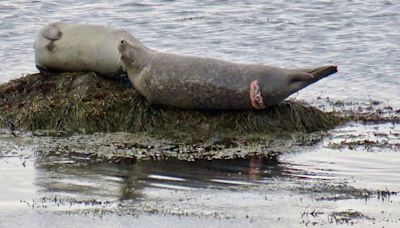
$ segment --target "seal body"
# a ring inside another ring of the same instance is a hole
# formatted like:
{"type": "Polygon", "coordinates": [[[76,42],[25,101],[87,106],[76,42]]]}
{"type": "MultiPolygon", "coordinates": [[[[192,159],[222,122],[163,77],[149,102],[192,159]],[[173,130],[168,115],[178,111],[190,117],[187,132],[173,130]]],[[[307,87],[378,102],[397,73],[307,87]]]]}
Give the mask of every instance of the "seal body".
{"type": "Polygon", "coordinates": [[[253,64],[240,64],[209,58],[203,58],[156,52],[138,43],[131,43],[122,39],[118,48],[121,54],[121,59],[127,71],[130,80],[138,91],[151,103],[172,106],[187,109],[262,109],[274,105],[303,88],[337,71],[336,66],[327,66],[310,69],[284,69],[270,66],[253,64]]]}
{"type": "Polygon", "coordinates": [[[34,44],[35,54],[35,61],[39,70],[66,71],[94,71],[101,74],[108,75],[120,73],[122,66],[120,62],[120,55],[118,51],[118,43],[123,39],[133,43],[138,42],[132,35],[125,31],[120,29],[115,29],[102,26],[94,25],[79,24],[60,22],[56,22],[47,25],[40,30],[37,36],[34,44]]]}

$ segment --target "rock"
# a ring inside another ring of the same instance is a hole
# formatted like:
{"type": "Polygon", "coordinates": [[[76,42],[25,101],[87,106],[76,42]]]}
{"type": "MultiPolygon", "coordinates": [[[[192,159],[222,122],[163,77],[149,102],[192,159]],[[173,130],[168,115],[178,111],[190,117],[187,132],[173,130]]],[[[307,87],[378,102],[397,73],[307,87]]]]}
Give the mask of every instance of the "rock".
{"type": "Polygon", "coordinates": [[[142,132],[179,141],[195,142],[221,138],[229,142],[229,138],[243,137],[256,139],[261,136],[275,135],[289,135],[295,133],[307,133],[329,129],[340,123],[342,119],[331,113],[326,113],[306,104],[294,101],[286,101],[267,109],[258,111],[218,111],[182,110],[170,107],[152,106],[130,85],[128,80],[119,78],[111,79],[88,72],[84,73],[30,74],[0,85],[0,126],[6,127],[11,121],[15,126],[15,128],[33,131],[38,130],[46,130],[78,133],[113,132],[121,131],[135,133],[142,132]]]}

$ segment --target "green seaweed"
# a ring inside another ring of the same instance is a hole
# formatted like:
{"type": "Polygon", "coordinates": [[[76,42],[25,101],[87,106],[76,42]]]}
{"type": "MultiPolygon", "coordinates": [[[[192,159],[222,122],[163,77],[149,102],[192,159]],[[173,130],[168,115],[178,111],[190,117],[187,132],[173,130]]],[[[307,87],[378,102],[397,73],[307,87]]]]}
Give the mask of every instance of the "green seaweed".
{"type": "Polygon", "coordinates": [[[79,133],[109,132],[123,131],[135,133],[140,132],[149,133],[163,137],[186,141],[211,138],[212,137],[231,137],[242,136],[247,138],[269,135],[289,135],[293,133],[307,133],[329,129],[340,123],[343,119],[332,113],[326,113],[304,103],[293,101],[286,101],[265,110],[232,110],[228,111],[216,110],[183,110],[171,107],[151,105],[134,89],[126,78],[107,78],[91,72],[80,72],[76,73],[48,73],[30,74],[0,85],[0,126],[11,127],[33,131],[38,130],[50,130],[79,133]]]}

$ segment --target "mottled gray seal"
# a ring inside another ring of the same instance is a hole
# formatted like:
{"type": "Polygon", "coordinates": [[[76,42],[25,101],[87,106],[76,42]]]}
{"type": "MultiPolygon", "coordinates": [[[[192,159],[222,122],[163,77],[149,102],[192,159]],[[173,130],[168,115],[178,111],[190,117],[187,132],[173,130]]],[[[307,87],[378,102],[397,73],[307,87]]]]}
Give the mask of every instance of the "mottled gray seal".
{"type": "Polygon", "coordinates": [[[95,25],[79,24],[60,22],[55,22],[44,26],[39,32],[36,38],[34,46],[35,52],[35,61],[39,70],[70,71],[94,71],[104,75],[117,74],[121,71],[120,55],[117,48],[120,41],[123,39],[133,43],[137,41],[133,36],[124,30],[95,25]]]}
{"type": "Polygon", "coordinates": [[[263,65],[233,63],[216,59],[187,56],[157,52],[146,47],[138,42],[132,43],[122,39],[118,47],[121,54],[121,59],[127,71],[130,80],[134,86],[150,103],[173,106],[186,109],[262,109],[274,105],[303,88],[337,71],[337,67],[332,65],[308,69],[285,69],[263,65]]]}

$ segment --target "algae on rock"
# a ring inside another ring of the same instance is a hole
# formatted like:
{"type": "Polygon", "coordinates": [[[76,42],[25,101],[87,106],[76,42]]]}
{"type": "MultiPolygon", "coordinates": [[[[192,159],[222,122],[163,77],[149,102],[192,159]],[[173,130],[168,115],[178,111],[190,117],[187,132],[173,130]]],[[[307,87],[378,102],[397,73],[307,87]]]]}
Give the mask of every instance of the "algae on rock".
{"type": "Polygon", "coordinates": [[[297,133],[308,133],[316,131],[329,129],[337,125],[342,120],[331,113],[325,113],[315,108],[302,103],[291,101],[286,101],[265,110],[232,111],[210,110],[181,110],[176,108],[151,105],[134,89],[126,78],[113,79],[100,76],[90,72],[77,73],[31,74],[0,85],[0,124],[26,130],[49,130],[86,133],[123,131],[135,133],[140,132],[145,132],[169,138],[180,139],[220,137],[266,135],[271,134],[275,135],[297,133]]]}

